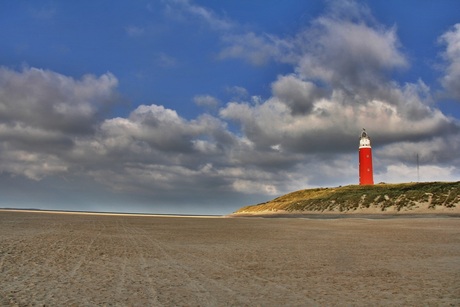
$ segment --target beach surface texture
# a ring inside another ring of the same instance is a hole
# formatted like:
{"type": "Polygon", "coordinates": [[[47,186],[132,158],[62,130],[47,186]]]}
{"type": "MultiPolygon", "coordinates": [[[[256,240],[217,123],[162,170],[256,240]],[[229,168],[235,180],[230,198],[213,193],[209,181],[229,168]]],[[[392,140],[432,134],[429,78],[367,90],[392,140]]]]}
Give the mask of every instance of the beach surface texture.
{"type": "Polygon", "coordinates": [[[405,306],[460,306],[460,218],[447,216],[433,217],[403,217],[378,219],[357,217],[320,219],[298,218],[226,218],[137,216],[47,213],[43,212],[0,211],[0,306],[341,306],[371,306],[382,305],[405,306]]]}

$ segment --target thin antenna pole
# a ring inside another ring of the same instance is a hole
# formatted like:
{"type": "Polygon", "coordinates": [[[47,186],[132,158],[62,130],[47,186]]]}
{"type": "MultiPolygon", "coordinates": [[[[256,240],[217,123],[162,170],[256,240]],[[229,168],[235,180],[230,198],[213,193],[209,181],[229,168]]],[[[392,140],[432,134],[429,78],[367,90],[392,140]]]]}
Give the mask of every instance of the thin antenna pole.
{"type": "Polygon", "coordinates": [[[417,182],[420,182],[419,166],[419,155],[417,152],[416,156],[417,168],[417,182]]]}

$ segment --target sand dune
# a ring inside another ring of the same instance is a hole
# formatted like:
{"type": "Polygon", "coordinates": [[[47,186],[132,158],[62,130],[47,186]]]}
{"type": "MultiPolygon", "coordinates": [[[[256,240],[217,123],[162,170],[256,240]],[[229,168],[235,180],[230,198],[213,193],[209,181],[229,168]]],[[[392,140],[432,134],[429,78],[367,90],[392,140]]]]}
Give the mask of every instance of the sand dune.
{"type": "Polygon", "coordinates": [[[0,217],[0,305],[11,306],[96,306],[296,306],[353,305],[357,306],[380,305],[460,305],[460,218],[404,218],[376,220],[359,218],[322,220],[314,219],[212,218],[195,218],[87,215],[2,211],[0,217]]]}

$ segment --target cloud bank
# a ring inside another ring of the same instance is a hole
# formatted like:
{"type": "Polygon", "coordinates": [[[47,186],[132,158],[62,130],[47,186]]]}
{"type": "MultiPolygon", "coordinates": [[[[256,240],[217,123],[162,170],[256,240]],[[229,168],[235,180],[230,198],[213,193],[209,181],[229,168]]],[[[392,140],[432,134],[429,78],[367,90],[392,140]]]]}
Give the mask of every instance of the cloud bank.
{"type": "Polygon", "coordinates": [[[446,46],[446,51],[442,54],[446,62],[445,73],[441,80],[442,84],[446,90],[448,95],[456,100],[460,100],[460,24],[455,24],[450,30],[445,33],[440,37],[439,41],[446,46]]]}

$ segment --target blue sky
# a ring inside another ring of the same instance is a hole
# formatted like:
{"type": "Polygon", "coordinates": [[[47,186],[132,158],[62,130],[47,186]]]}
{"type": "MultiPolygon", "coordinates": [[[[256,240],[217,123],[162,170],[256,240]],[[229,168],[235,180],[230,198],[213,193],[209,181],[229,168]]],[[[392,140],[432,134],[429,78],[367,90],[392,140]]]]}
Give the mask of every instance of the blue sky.
{"type": "Polygon", "coordinates": [[[420,157],[420,179],[424,181],[441,180],[460,180],[460,160],[457,154],[460,142],[460,3],[453,1],[157,1],[3,1],[0,5],[0,177],[0,207],[28,207],[56,209],[172,213],[228,213],[244,205],[265,201],[287,192],[308,187],[345,185],[357,183],[357,139],[362,128],[366,128],[373,142],[375,181],[398,182],[416,181],[416,155],[420,157]]]}

